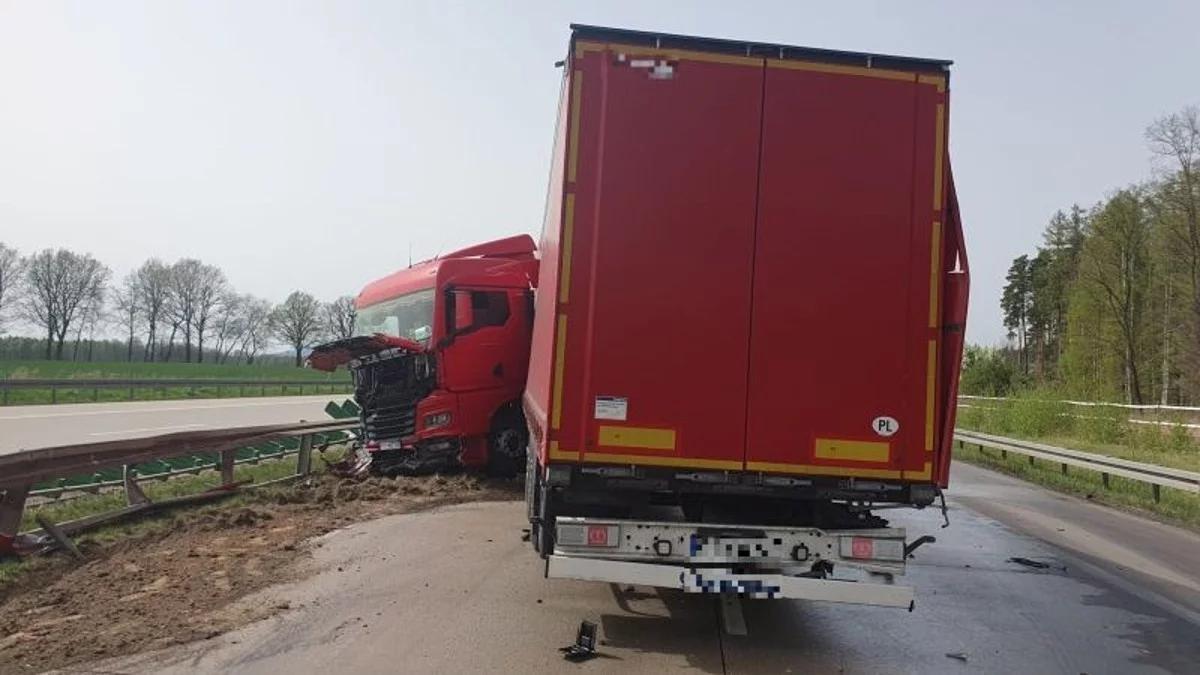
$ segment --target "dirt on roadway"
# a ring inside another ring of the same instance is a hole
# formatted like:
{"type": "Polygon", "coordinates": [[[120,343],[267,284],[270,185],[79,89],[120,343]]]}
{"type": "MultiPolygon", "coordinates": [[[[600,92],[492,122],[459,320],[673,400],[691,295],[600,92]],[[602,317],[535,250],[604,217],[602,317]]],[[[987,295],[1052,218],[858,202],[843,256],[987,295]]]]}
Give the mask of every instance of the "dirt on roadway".
{"type": "Polygon", "coordinates": [[[293,486],[264,489],[245,503],[182,513],[165,527],[108,545],[83,545],[86,560],[77,562],[61,555],[0,591],[0,674],[37,672],[209,638],[288,609],[288,605],[250,606],[237,600],[266,587],[304,576],[313,537],[361,520],[466,501],[519,499],[522,495],[518,484],[494,483],[467,476],[375,479],[359,482],[341,481],[325,474],[293,486]]]}

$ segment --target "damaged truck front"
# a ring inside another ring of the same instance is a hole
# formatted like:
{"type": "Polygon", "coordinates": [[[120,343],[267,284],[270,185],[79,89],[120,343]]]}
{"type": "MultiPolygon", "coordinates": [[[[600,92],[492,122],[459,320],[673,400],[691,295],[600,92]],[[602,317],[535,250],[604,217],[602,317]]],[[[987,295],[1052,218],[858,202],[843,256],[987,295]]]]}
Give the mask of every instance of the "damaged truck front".
{"type": "Polygon", "coordinates": [[[457,467],[484,469],[496,475],[514,475],[523,465],[528,432],[519,401],[527,372],[532,319],[532,293],[537,277],[536,246],[527,234],[478,245],[411,266],[367,285],[356,299],[355,336],[316,347],[307,359],[310,367],[328,371],[345,364],[350,370],[361,415],[363,444],[360,451],[374,473],[385,475],[426,472],[457,467]]]}

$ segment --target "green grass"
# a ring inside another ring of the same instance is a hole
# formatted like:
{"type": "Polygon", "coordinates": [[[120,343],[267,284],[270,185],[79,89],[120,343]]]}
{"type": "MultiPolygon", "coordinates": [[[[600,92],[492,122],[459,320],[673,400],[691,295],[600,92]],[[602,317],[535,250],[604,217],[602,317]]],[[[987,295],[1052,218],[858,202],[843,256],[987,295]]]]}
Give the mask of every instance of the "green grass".
{"type": "Polygon", "coordinates": [[[1072,467],[1064,475],[1059,464],[1036,459],[1032,466],[1027,457],[1011,453],[1005,459],[998,450],[988,449],[981,451],[977,446],[967,445],[960,447],[956,444],[953,458],[1005,473],[1027,481],[1117,507],[1147,512],[1190,527],[1200,527],[1200,497],[1184,492],[1165,487],[1161,489],[1161,502],[1154,502],[1150,484],[1112,476],[1106,489],[1099,473],[1072,467]]]}
{"type": "Polygon", "coordinates": [[[249,396],[269,396],[349,392],[349,379],[344,371],[329,373],[287,366],[257,366],[203,363],[91,363],[52,361],[0,361],[0,379],[230,379],[256,381],[257,385],[233,387],[200,386],[195,387],[103,388],[14,389],[1,394],[0,403],[9,405],[201,398],[227,398],[249,396]],[[287,385],[271,384],[280,381],[306,381],[312,385],[287,385]]]}
{"type": "Polygon", "coordinates": [[[1067,448],[1135,461],[1200,472],[1200,442],[1185,428],[1129,423],[1127,410],[1115,407],[1084,408],[1069,406],[1056,400],[1054,394],[1033,392],[1020,395],[1005,401],[972,401],[958,410],[957,426],[964,429],[1036,441],[1067,448]]]}

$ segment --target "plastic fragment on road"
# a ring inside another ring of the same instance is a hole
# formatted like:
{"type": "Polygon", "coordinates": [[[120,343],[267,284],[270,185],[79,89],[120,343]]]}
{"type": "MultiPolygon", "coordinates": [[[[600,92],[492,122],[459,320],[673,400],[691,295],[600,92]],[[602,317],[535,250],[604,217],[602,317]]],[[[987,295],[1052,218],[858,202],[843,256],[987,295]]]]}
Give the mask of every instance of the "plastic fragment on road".
{"type": "Polygon", "coordinates": [[[580,662],[596,656],[597,632],[597,625],[591,621],[583,620],[578,630],[575,643],[567,646],[561,647],[559,651],[563,652],[565,661],[580,662]]]}

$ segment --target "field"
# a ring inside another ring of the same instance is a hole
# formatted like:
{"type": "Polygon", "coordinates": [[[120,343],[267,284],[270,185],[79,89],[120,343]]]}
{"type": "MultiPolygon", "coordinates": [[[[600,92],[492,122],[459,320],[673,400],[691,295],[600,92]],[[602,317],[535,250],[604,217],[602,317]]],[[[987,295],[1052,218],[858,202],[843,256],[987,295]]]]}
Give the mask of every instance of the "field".
{"type": "Polygon", "coordinates": [[[0,362],[0,380],[57,379],[90,380],[149,379],[160,380],[185,379],[244,380],[256,383],[248,386],[200,386],[178,387],[163,386],[128,388],[60,387],[53,389],[4,389],[0,404],[9,405],[106,401],[145,400],[286,395],[344,392],[348,390],[349,379],[345,371],[328,373],[290,366],[198,363],[82,362],[19,360],[0,362]],[[302,385],[276,384],[284,381],[306,383],[302,385]]]}
{"type": "MultiPolygon", "coordinates": [[[[1131,423],[1128,410],[1115,407],[1088,408],[1084,412],[1050,397],[1029,394],[1002,401],[971,402],[959,407],[957,426],[962,429],[1036,441],[1061,447],[1151,464],[1200,472],[1200,444],[1187,428],[1131,423]]],[[[1200,496],[1163,487],[1161,502],[1154,502],[1150,485],[1112,476],[1109,488],[1105,488],[1099,473],[1076,468],[1064,475],[1057,464],[1037,460],[1031,465],[1028,458],[1012,453],[1005,459],[998,450],[983,450],[971,445],[955,448],[955,458],[1004,472],[1032,482],[1107,504],[1146,511],[1193,527],[1200,526],[1200,496]]]]}

